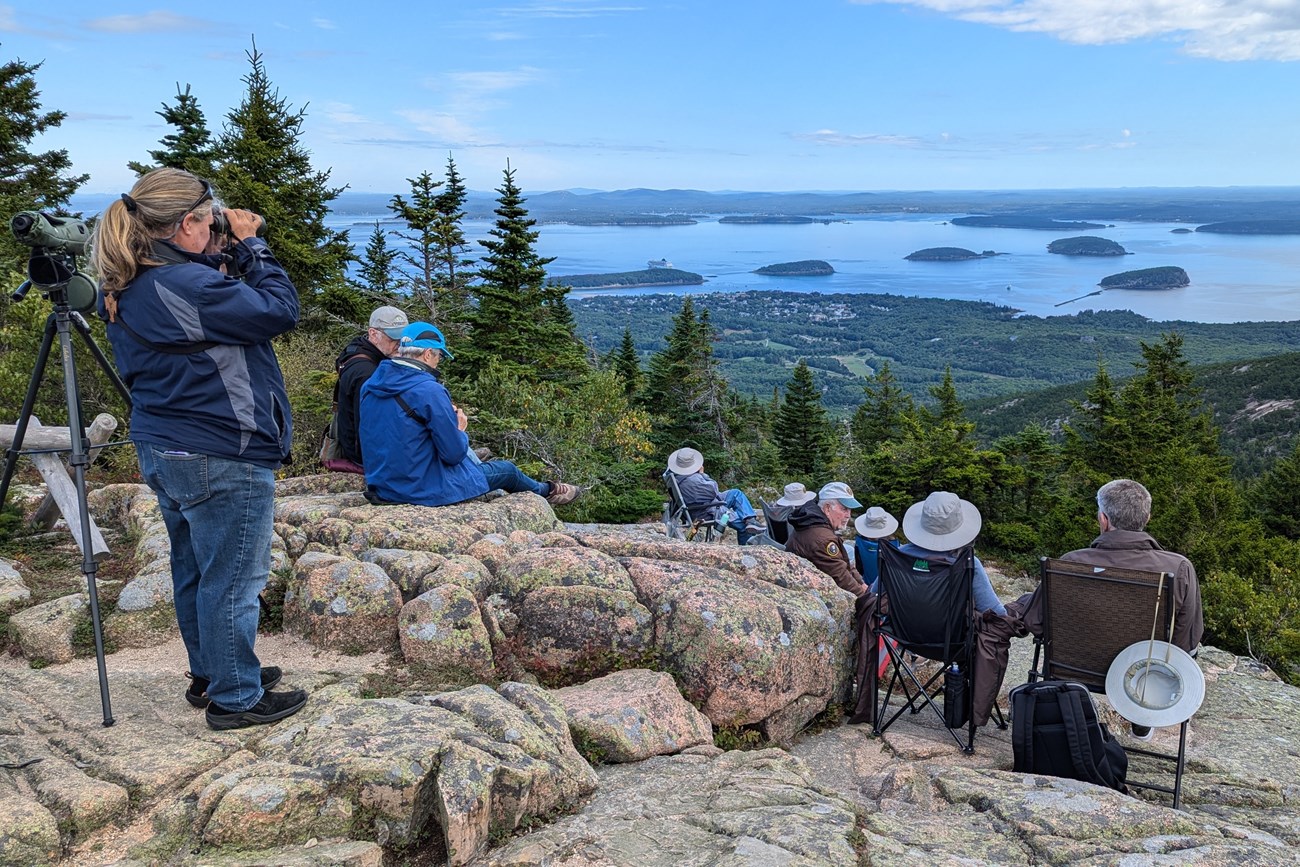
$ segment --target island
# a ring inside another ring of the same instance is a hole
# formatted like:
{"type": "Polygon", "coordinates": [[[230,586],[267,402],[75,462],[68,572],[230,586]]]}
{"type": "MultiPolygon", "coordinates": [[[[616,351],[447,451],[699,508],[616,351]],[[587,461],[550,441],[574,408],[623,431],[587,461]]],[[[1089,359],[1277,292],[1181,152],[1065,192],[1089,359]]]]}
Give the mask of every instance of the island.
{"type": "Polygon", "coordinates": [[[818,222],[830,224],[830,219],[816,219],[804,216],[784,215],[730,215],[721,217],[718,221],[719,223],[742,224],[809,224],[818,222]]]}
{"type": "Polygon", "coordinates": [[[1300,220],[1239,220],[1212,223],[1196,227],[1195,232],[1227,234],[1256,235],[1287,235],[1300,234],[1300,220]]]}
{"type": "Polygon", "coordinates": [[[1076,236],[1056,240],[1048,244],[1047,249],[1049,253],[1073,256],[1120,256],[1129,254],[1120,244],[1111,240],[1095,236],[1076,236]]]}
{"type": "Polygon", "coordinates": [[[1158,267],[1128,271],[1108,276],[1101,280],[1099,284],[1103,289],[1122,289],[1157,290],[1186,287],[1191,283],[1185,269],[1172,266],[1158,267]]]}
{"type": "Polygon", "coordinates": [[[581,217],[571,217],[557,221],[571,225],[582,226],[630,226],[634,227],[695,225],[698,221],[688,216],[678,215],[665,215],[643,214],[628,216],[581,217]]]}
{"type": "Polygon", "coordinates": [[[954,218],[951,222],[955,225],[974,227],[1028,229],[1063,231],[1090,230],[1106,228],[1103,224],[1078,221],[1061,221],[1049,218],[1025,215],[979,215],[954,218]]]}
{"type": "Polygon", "coordinates": [[[916,251],[904,257],[908,261],[959,261],[993,257],[1001,254],[988,250],[978,253],[964,248],[950,247],[934,247],[916,251]]]}
{"type": "Polygon", "coordinates": [[[757,269],[752,273],[775,276],[827,276],[835,273],[833,268],[828,262],[821,260],[802,260],[798,261],[769,265],[757,269]]]}
{"type": "Polygon", "coordinates": [[[699,285],[704,283],[704,277],[698,274],[673,268],[648,268],[637,271],[593,274],[582,274],[548,277],[546,281],[548,285],[564,285],[576,289],[602,289],[647,286],[668,286],[699,285]]]}
{"type": "Polygon", "coordinates": [[[1193,230],[1185,227],[1179,227],[1171,230],[1171,233],[1178,234],[1189,234],[1193,232],[1193,230]]]}

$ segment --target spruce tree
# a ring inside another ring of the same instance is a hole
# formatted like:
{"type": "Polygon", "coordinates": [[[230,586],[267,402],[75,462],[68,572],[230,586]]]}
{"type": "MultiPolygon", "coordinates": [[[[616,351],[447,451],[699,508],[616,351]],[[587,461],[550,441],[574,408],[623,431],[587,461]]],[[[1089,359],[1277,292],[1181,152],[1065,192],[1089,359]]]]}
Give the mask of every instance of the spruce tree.
{"type": "Polygon", "coordinates": [[[449,153],[442,190],[433,203],[438,216],[432,229],[436,247],[437,271],[442,294],[442,308],[445,325],[457,334],[463,332],[468,311],[473,259],[468,256],[469,249],[462,226],[465,215],[464,207],[467,196],[467,189],[451,155],[449,153]]]}
{"type": "MultiPolygon", "coordinates": [[[[67,114],[62,111],[41,112],[40,94],[34,75],[41,65],[15,60],[0,65],[0,212],[6,221],[19,211],[32,210],[63,212],[68,200],[90,176],[85,174],[70,175],[71,162],[66,150],[32,151],[31,146],[34,139],[60,126],[67,114]]],[[[0,233],[0,255],[6,265],[15,269],[24,268],[31,249],[17,242],[7,229],[0,233]]]]}
{"type": "Polygon", "coordinates": [[[490,359],[499,362],[506,370],[533,378],[564,381],[586,372],[585,349],[574,337],[570,311],[557,309],[567,295],[568,287],[546,285],[545,266],[554,259],[541,257],[534,248],[539,233],[534,230],[512,170],[507,166],[495,211],[497,218],[489,238],[478,242],[486,251],[474,290],[477,303],[467,314],[469,341],[463,353],[457,352],[457,370],[472,376],[485,368],[490,359]]]}
{"type": "Polygon", "coordinates": [[[819,485],[828,480],[828,469],[832,443],[831,433],[820,390],[815,383],[810,369],[803,358],[796,365],[786,386],[783,400],[773,425],[773,434],[785,471],[810,486],[819,485]]]}
{"type": "Polygon", "coordinates": [[[1276,462],[1267,472],[1263,473],[1249,489],[1251,505],[1268,531],[1292,540],[1300,540],[1300,440],[1290,454],[1276,462]]]}
{"type": "Polygon", "coordinates": [[[388,208],[406,223],[407,230],[394,232],[398,237],[408,242],[411,248],[398,251],[395,258],[399,266],[401,287],[427,311],[419,316],[436,324],[447,319],[441,307],[441,294],[438,276],[438,242],[434,231],[439,218],[436,202],[442,182],[435,180],[430,172],[424,171],[415,178],[407,178],[410,189],[409,199],[400,195],[393,196],[388,208]]]}
{"type": "Polygon", "coordinates": [[[254,46],[246,53],[252,70],[243,78],[247,89],[241,104],[227,115],[225,126],[216,146],[215,182],[227,206],[249,209],[266,218],[266,238],[305,301],[336,317],[355,319],[361,313],[362,301],[345,279],[347,263],[353,259],[346,230],[338,233],[324,225],[329,205],[344,188],[329,186],[330,172],[313,170],[309,153],[300,143],[306,109],[293,110],[271,85],[261,54],[254,46]]]}
{"type": "Polygon", "coordinates": [[[178,82],[174,105],[163,103],[162,109],[156,113],[167,123],[175,128],[175,132],[165,135],[160,142],[163,147],[149,152],[153,164],[130,161],[127,166],[138,175],[142,175],[155,168],[166,167],[183,169],[203,178],[212,177],[215,152],[213,139],[206,122],[206,118],[188,83],[182,91],[178,82]]]}
{"type": "Polygon", "coordinates": [[[885,442],[895,440],[902,436],[905,427],[904,420],[915,411],[911,397],[899,385],[886,360],[864,386],[865,398],[855,411],[850,424],[853,439],[860,448],[872,449],[885,442]]]}
{"type": "Polygon", "coordinates": [[[380,306],[393,303],[396,299],[396,282],[393,277],[394,265],[398,252],[388,245],[388,232],[376,221],[359,266],[357,279],[350,282],[375,306],[380,306]]]}
{"type": "Polygon", "coordinates": [[[634,397],[639,390],[643,379],[639,358],[632,336],[630,328],[625,328],[620,345],[611,351],[610,365],[619,377],[626,395],[630,398],[634,397]]]}

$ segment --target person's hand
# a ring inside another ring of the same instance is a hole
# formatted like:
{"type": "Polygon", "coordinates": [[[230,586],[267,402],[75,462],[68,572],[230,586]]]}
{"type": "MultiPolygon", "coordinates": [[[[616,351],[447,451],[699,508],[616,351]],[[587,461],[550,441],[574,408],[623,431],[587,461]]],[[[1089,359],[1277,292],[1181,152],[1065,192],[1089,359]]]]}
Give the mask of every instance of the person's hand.
{"type": "Polygon", "coordinates": [[[454,407],[457,418],[457,426],[458,430],[464,432],[467,428],[468,420],[466,415],[463,410],[458,407],[454,407]]]}
{"type": "Polygon", "coordinates": [[[236,239],[241,241],[256,235],[257,229],[263,224],[263,219],[254,212],[243,209],[226,208],[222,210],[226,216],[230,226],[230,232],[236,239]]]}

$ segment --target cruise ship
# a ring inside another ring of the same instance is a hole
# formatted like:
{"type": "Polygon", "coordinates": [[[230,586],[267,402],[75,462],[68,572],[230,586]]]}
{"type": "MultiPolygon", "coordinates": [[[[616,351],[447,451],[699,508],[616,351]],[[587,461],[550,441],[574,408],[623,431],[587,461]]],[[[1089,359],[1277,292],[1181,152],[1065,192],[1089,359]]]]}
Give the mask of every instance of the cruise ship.
{"type": "Polygon", "coordinates": [[[653,269],[670,269],[674,267],[672,263],[666,259],[661,259],[655,260],[649,260],[647,263],[648,268],[653,269]]]}

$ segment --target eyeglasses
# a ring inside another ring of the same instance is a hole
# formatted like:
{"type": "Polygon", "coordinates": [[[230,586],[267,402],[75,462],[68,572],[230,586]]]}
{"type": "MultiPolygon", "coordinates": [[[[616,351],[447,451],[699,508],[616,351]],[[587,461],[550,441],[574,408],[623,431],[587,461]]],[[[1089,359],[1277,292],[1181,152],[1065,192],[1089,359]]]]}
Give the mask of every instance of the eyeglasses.
{"type": "Polygon", "coordinates": [[[183,212],[181,220],[207,201],[214,199],[215,196],[213,188],[210,182],[203,179],[199,179],[203,187],[203,192],[197,200],[183,212]]]}

